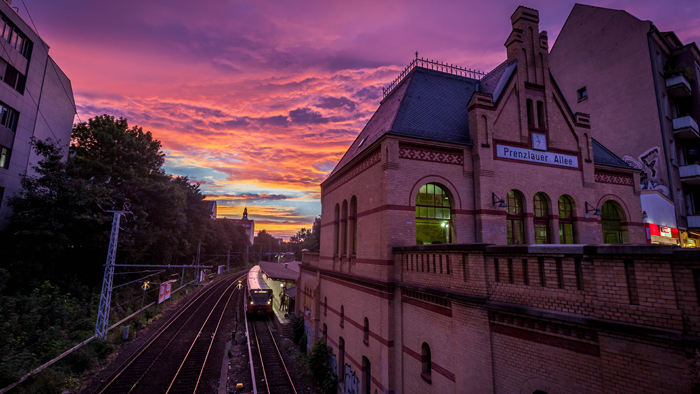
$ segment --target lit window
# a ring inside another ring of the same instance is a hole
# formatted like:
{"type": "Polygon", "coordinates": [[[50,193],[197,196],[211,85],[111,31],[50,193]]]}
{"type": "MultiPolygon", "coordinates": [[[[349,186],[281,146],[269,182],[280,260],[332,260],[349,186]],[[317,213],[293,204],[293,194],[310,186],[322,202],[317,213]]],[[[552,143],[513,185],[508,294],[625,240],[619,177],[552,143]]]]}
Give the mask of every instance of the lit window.
{"type": "Polygon", "coordinates": [[[534,206],[534,216],[533,223],[534,227],[535,243],[538,244],[544,244],[549,243],[548,229],[549,223],[549,213],[547,197],[544,193],[536,193],[533,200],[534,206]]]}
{"type": "Polygon", "coordinates": [[[11,149],[8,148],[3,146],[0,146],[0,168],[4,168],[5,169],[9,168],[10,159],[11,153],[11,149]]]}
{"type": "Polygon", "coordinates": [[[416,198],[416,240],[418,245],[429,244],[443,244],[452,242],[453,224],[450,211],[451,207],[450,198],[445,190],[438,185],[434,184],[426,184],[421,187],[416,198]]]}
{"type": "Polygon", "coordinates": [[[573,206],[571,198],[565,195],[560,197],[558,202],[559,222],[559,235],[561,244],[574,244],[573,225],[573,206]]]}
{"type": "Polygon", "coordinates": [[[507,193],[507,244],[511,245],[524,244],[524,229],[523,225],[524,213],[522,209],[522,197],[518,191],[512,190],[507,193]]]}

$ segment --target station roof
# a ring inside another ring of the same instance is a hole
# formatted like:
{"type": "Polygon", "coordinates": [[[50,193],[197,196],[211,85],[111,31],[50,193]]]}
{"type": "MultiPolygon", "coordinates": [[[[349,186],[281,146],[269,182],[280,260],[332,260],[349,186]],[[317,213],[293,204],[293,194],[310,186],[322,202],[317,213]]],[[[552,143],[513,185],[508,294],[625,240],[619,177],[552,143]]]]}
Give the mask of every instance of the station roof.
{"type": "Polygon", "coordinates": [[[287,267],[285,269],[285,263],[270,262],[260,261],[259,264],[260,268],[270,279],[277,280],[288,280],[296,281],[299,276],[299,266],[300,262],[289,262],[287,267]]]}
{"type": "Polygon", "coordinates": [[[334,174],[383,135],[390,134],[451,143],[470,144],[469,123],[467,105],[479,82],[478,80],[416,66],[404,79],[381,103],[377,110],[330,175],[334,174]]]}
{"type": "Polygon", "coordinates": [[[613,153],[599,142],[591,137],[593,144],[593,154],[594,164],[610,166],[629,169],[634,169],[630,165],[613,153]]]}

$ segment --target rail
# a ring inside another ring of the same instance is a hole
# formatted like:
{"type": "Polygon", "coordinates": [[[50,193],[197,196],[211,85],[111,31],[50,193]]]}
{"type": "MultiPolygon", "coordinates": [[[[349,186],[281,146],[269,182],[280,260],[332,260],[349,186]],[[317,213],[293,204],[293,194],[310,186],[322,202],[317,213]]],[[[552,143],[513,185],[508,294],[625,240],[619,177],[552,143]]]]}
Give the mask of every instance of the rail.
{"type": "Polygon", "coordinates": [[[414,68],[419,67],[442,72],[450,74],[469,78],[479,80],[487,74],[481,71],[465,68],[451,64],[441,62],[422,58],[418,58],[418,54],[416,51],[416,58],[412,60],[406,68],[386,87],[382,87],[383,94],[383,98],[386,98],[403,80],[414,68]]]}
{"type": "MultiPolygon", "coordinates": [[[[260,361],[260,367],[263,373],[266,391],[268,393],[272,393],[273,389],[277,393],[286,389],[292,389],[286,391],[295,394],[297,394],[293,381],[279,349],[273,334],[266,321],[264,322],[254,321],[252,326],[253,328],[252,332],[255,337],[255,341],[256,347],[260,361]],[[256,327],[256,322],[266,326],[267,332],[260,336],[256,327]],[[280,379],[279,377],[281,370],[284,370],[287,379],[280,379]],[[265,352],[265,348],[269,349],[274,347],[275,352],[265,352]],[[267,365],[263,355],[267,355],[267,365]],[[270,340],[274,346],[268,345],[270,340]],[[274,370],[276,366],[278,370],[274,370]]],[[[254,364],[251,362],[251,374],[254,378],[254,364]]],[[[257,387],[254,387],[254,394],[258,394],[257,387]]]]}

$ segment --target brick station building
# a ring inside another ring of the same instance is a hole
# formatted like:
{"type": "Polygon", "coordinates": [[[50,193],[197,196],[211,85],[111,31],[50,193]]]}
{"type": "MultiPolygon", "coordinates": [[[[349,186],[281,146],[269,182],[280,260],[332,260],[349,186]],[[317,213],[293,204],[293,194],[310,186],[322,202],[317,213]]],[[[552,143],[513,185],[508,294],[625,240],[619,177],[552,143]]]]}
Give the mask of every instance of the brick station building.
{"type": "Polygon", "coordinates": [[[631,167],[591,136],[589,115],[572,112],[549,70],[547,34],[538,30],[539,12],[520,6],[511,17],[513,30],[505,42],[507,60],[486,75],[417,58],[386,91],[378,109],[326,181],[322,182],[322,222],[320,254],[304,253],[298,282],[297,311],[304,314],[309,346],[320,337],[327,337],[341,392],[374,393],[589,393],[690,392],[685,363],[697,344],[700,318],[697,284],[700,279],[699,254],[671,246],[646,245],[640,198],[640,171],[631,167]]]}

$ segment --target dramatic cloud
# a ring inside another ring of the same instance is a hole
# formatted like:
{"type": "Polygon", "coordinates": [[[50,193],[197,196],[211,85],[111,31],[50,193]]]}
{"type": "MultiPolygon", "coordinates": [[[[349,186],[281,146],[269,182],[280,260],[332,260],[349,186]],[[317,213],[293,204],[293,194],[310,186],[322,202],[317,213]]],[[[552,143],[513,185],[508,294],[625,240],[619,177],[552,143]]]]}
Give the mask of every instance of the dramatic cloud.
{"type": "MultiPolygon", "coordinates": [[[[356,1],[352,2],[251,2],[171,0],[136,1],[30,0],[15,3],[23,19],[34,21],[53,58],[71,80],[80,120],[105,113],[125,118],[151,132],[164,144],[166,171],[198,181],[207,197],[219,201],[219,217],[240,217],[245,206],[257,229],[265,229],[277,236],[290,236],[303,226],[308,228],[320,211],[320,185],[378,107],[383,89],[416,55],[481,70],[489,70],[505,59],[503,43],[511,30],[509,17],[520,3],[514,0],[502,2],[453,1],[443,2],[356,1]]],[[[668,3],[625,0],[598,0],[593,4],[627,11],[643,20],[652,20],[661,31],[674,30],[685,43],[700,40],[700,4],[691,0],[668,3]]],[[[541,28],[548,31],[552,45],[575,1],[535,0],[527,5],[540,10],[541,28]]]]}

